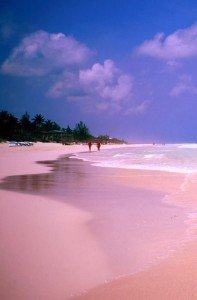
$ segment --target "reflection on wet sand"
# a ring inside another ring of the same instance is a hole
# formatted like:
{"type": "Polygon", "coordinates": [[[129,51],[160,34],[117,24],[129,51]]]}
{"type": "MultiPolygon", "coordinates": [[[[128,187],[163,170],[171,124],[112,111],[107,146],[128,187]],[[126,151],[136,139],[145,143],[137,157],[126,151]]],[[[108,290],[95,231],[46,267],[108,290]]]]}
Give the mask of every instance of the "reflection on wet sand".
{"type": "Polygon", "coordinates": [[[94,218],[88,225],[93,234],[96,236],[104,252],[107,255],[114,277],[136,271],[158,259],[156,254],[159,253],[161,258],[171,251],[183,237],[184,227],[184,215],[181,209],[163,203],[159,201],[164,195],[164,193],[150,190],[136,189],[129,185],[123,185],[122,180],[119,179],[125,171],[121,171],[117,169],[105,169],[92,166],[88,163],[66,157],[63,157],[56,161],[43,162],[53,170],[49,173],[33,175],[11,176],[4,179],[0,186],[1,189],[12,190],[19,192],[44,195],[54,200],[62,201],[90,212],[94,215],[94,218]],[[171,217],[174,215],[179,215],[175,222],[171,217]]]}
{"type": "Polygon", "coordinates": [[[3,189],[21,192],[25,193],[38,194],[36,193],[42,194],[46,194],[50,195],[53,194],[57,195],[62,193],[63,196],[64,192],[66,195],[69,191],[74,191],[73,189],[75,185],[82,184],[83,178],[84,180],[85,174],[84,165],[77,160],[70,160],[66,157],[67,158],[62,158],[56,161],[50,161],[38,162],[41,164],[45,164],[51,168],[52,172],[40,174],[24,175],[10,176],[5,178],[0,185],[0,188],[3,189]]]}

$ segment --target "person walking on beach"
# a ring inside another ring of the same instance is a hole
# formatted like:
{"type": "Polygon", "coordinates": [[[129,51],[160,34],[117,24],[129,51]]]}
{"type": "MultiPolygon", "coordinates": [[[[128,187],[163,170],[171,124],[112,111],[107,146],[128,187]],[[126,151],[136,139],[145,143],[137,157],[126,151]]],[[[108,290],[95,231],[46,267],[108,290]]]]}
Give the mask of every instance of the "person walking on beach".
{"type": "Polygon", "coordinates": [[[91,151],[92,143],[90,142],[88,142],[89,151],[91,151]]]}
{"type": "Polygon", "coordinates": [[[101,143],[99,142],[97,142],[97,147],[98,151],[100,151],[101,143]]]}

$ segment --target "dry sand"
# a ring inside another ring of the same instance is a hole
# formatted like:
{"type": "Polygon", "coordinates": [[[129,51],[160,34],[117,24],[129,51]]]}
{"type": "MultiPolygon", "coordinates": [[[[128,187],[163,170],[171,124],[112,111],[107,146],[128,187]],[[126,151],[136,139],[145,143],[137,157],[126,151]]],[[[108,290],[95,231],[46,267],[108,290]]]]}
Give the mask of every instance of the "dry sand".
{"type": "MultiPolygon", "coordinates": [[[[9,300],[31,300],[35,299],[50,300],[68,299],[72,293],[77,294],[85,288],[90,289],[95,286],[100,286],[83,295],[78,299],[110,299],[149,299],[153,300],[160,299],[172,300],[185,299],[197,299],[197,250],[195,236],[196,225],[194,212],[196,208],[196,177],[186,178],[181,175],[158,172],[137,171],[127,172],[119,171],[118,179],[124,187],[132,184],[134,188],[160,192],[168,194],[165,201],[183,207],[186,211],[191,212],[191,217],[188,221],[188,237],[192,237],[171,257],[145,271],[102,285],[106,277],[111,278],[113,275],[105,253],[98,242],[95,235],[89,229],[88,225],[94,218],[94,214],[61,202],[53,201],[46,196],[31,195],[8,191],[0,189],[0,237],[1,241],[0,248],[1,265],[0,270],[0,299],[9,300]],[[182,190],[178,189],[182,182],[182,190]],[[84,266],[86,266],[85,277],[84,274],[84,266]]],[[[36,161],[55,160],[58,156],[79,151],[87,151],[87,146],[63,146],[59,144],[44,144],[38,143],[31,147],[25,147],[9,148],[6,144],[0,145],[0,179],[7,176],[26,174],[46,173],[47,167],[40,164],[35,164],[36,161]]]]}

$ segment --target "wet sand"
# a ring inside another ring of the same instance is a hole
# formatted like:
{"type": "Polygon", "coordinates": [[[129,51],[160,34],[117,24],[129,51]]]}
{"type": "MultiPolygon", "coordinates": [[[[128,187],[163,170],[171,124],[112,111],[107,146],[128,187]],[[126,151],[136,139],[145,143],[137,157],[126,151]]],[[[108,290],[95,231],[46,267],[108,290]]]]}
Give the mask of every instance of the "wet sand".
{"type": "MultiPolygon", "coordinates": [[[[149,266],[143,270],[127,276],[123,276],[119,279],[113,280],[73,298],[77,300],[105,300],[109,299],[116,300],[121,299],[128,300],[132,299],[147,300],[155,300],[159,299],[164,300],[193,300],[197,299],[197,212],[196,188],[197,174],[188,174],[183,176],[179,174],[160,172],[156,172],[155,175],[151,172],[143,172],[133,171],[128,175],[123,175],[122,181],[124,185],[130,185],[132,179],[132,185],[141,189],[159,191],[163,190],[167,194],[162,198],[162,202],[169,204],[176,207],[181,207],[186,214],[184,221],[186,228],[184,238],[177,237],[179,241],[178,247],[174,248],[170,255],[164,257],[155,264],[149,266]],[[139,181],[139,177],[145,179],[139,181]]],[[[179,213],[171,217],[173,221],[180,217],[179,213]]],[[[165,230],[163,224],[161,230],[165,230]]],[[[144,243],[144,248],[148,245],[144,243]]],[[[171,247],[173,240],[171,240],[171,247]]],[[[158,223],[154,225],[158,226],[158,223]]]]}
{"type": "Polygon", "coordinates": [[[171,300],[197,300],[197,251],[196,242],[194,242],[176,251],[176,252],[173,256],[165,260],[159,264],[142,272],[113,281],[96,288],[85,294],[78,297],[74,297],[73,299],[80,300],[105,300],[110,299],[117,300],[121,299],[128,300],[171,300]]]}
{"type": "MultiPolygon", "coordinates": [[[[58,150],[54,146],[38,145],[38,149],[10,150],[1,161],[3,168],[3,175],[6,176],[6,162],[13,162],[7,170],[7,177],[1,181],[1,219],[0,233],[2,242],[0,248],[2,260],[0,275],[2,299],[68,299],[71,294],[75,295],[100,285],[101,286],[84,295],[84,299],[180,299],[181,292],[176,279],[172,287],[166,278],[170,278],[168,272],[168,264],[172,261],[170,268],[176,267],[185,270],[190,265],[188,276],[182,276],[181,284],[193,293],[195,289],[195,257],[194,230],[191,231],[191,223],[186,223],[189,210],[185,205],[177,205],[182,193],[195,187],[195,177],[184,185],[185,175],[160,172],[122,170],[93,167],[86,163],[63,156],[57,161],[34,164],[35,160],[53,160],[57,158],[57,154],[87,150],[83,147],[65,149],[58,145],[58,150]],[[157,281],[168,286],[164,287],[171,298],[159,298],[160,289],[154,288],[157,281]],[[188,241],[194,244],[192,250],[190,248],[191,257],[185,256],[184,265],[180,264],[182,256],[188,253],[185,249],[188,241]],[[180,258],[178,263],[172,259],[180,250],[180,258]],[[21,169],[21,164],[25,161],[27,165],[21,169]],[[102,286],[106,280],[111,282],[102,286]],[[153,272],[152,279],[148,272],[153,272]],[[117,280],[121,275],[123,279],[117,280]]],[[[194,210],[195,206],[190,206],[190,212],[194,210]]],[[[191,203],[196,203],[194,198],[191,203]]]]}
{"type": "MultiPolygon", "coordinates": [[[[105,256],[100,249],[96,239],[87,228],[87,223],[94,217],[90,213],[67,204],[38,193],[34,184],[30,185],[32,190],[37,192],[32,195],[28,193],[23,193],[25,186],[21,185],[17,192],[11,184],[8,189],[0,189],[0,255],[1,259],[0,272],[0,299],[10,300],[15,299],[25,300],[30,299],[67,299],[76,285],[77,290],[82,290],[84,286],[91,287],[104,281],[106,274],[112,275],[105,261],[105,256]],[[83,269],[84,265],[86,266],[87,278],[83,276],[83,269]],[[75,268],[78,275],[77,279],[72,269],[75,268]],[[97,257],[98,263],[93,258],[97,257]]],[[[7,144],[0,145],[0,178],[2,182],[6,176],[14,176],[16,179],[18,175],[25,174],[30,176],[45,173],[45,175],[50,174],[51,167],[44,164],[37,164],[36,161],[47,160],[53,160],[66,153],[71,153],[81,151],[87,151],[87,146],[78,145],[68,146],[63,146],[59,144],[47,144],[37,143],[32,147],[25,147],[9,148],[7,144]]]]}

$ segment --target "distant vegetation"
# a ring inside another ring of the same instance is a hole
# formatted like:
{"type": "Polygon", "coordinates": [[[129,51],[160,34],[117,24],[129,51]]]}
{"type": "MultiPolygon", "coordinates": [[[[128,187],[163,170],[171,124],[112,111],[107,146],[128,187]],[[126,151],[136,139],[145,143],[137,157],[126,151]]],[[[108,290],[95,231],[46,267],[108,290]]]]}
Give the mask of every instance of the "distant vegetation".
{"type": "Polygon", "coordinates": [[[99,141],[103,143],[110,143],[108,142],[117,143],[123,143],[124,141],[115,138],[111,138],[107,135],[102,135],[95,137],[91,134],[89,128],[81,120],[72,130],[69,124],[66,128],[62,128],[55,122],[44,118],[44,116],[40,114],[36,114],[33,118],[30,118],[30,114],[26,113],[19,119],[12,114],[6,111],[0,111],[0,141],[13,141],[11,140],[20,141],[27,141],[56,142],[60,142],[64,144],[67,144],[75,142],[85,142],[90,141],[94,142],[99,141]]]}

